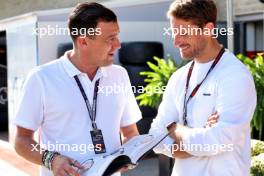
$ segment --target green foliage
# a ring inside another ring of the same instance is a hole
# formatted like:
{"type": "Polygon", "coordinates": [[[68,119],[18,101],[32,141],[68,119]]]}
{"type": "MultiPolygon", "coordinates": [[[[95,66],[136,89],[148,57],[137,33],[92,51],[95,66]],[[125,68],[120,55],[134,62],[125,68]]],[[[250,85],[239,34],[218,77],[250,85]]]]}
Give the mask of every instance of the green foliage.
{"type": "MultiPolygon", "coordinates": [[[[173,59],[169,58],[167,61],[162,58],[154,57],[154,59],[157,63],[157,65],[150,62],[146,62],[152,71],[141,72],[139,75],[146,76],[145,82],[149,83],[144,89],[144,93],[138,96],[137,95],[137,100],[140,100],[140,106],[148,106],[158,108],[159,105],[162,99],[162,96],[169,79],[171,76],[177,69],[186,64],[186,62],[182,62],[180,65],[176,65],[173,59]]],[[[264,123],[264,61],[263,56],[259,55],[253,60],[241,54],[237,55],[237,56],[249,69],[252,74],[254,79],[257,92],[257,105],[252,122],[251,123],[251,127],[256,128],[259,132],[259,139],[264,131],[263,127],[264,123]]],[[[251,140],[251,152],[252,156],[250,176],[264,176],[264,142],[257,140],[251,140]]]]}
{"type": "Polygon", "coordinates": [[[252,139],[251,142],[251,156],[256,156],[262,153],[264,153],[264,142],[259,140],[256,140],[252,139]]]}
{"type": "Polygon", "coordinates": [[[264,174],[264,153],[261,154],[257,156],[252,157],[251,164],[250,176],[263,176],[264,174]]]}
{"type": "Polygon", "coordinates": [[[258,132],[258,139],[263,139],[264,125],[264,62],[263,55],[259,54],[253,59],[251,59],[241,54],[238,54],[237,56],[248,68],[253,76],[256,88],[257,94],[257,104],[256,109],[254,114],[253,119],[251,122],[251,130],[256,129],[258,132]]]}
{"type": "Polygon", "coordinates": [[[253,176],[263,176],[264,174],[264,142],[259,140],[251,140],[251,157],[252,155],[251,162],[251,166],[250,175],[253,176]]]}
{"type": "Polygon", "coordinates": [[[169,79],[171,76],[177,69],[178,68],[183,65],[184,64],[182,64],[178,66],[171,57],[167,60],[166,60],[162,58],[154,57],[154,59],[157,63],[157,65],[154,64],[150,62],[147,62],[147,63],[149,67],[152,71],[150,71],[140,72],[140,75],[145,76],[147,77],[144,81],[148,83],[144,89],[144,93],[136,97],[137,100],[140,100],[140,106],[148,106],[156,108],[158,108],[159,105],[162,99],[162,96],[169,79]]]}

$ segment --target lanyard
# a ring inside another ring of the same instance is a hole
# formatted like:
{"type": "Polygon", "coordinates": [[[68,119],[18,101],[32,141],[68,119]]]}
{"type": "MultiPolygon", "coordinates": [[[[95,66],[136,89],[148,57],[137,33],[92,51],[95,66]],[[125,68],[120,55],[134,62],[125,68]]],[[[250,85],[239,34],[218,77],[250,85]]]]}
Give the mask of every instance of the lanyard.
{"type": "Polygon", "coordinates": [[[225,50],[226,49],[222,48],[215,59],[207,73],[203,80],[197,85],[196,86],[191,93],[186,102],[188,88],[194,65],[195,62],[193,61],[190,67],[188,72],[186,85],[185,90],[184,100],[183,115],[183,119],[184,125],[187,125],[187,105],[190,100],[194,97],[201,86],[208,76],[209,74],[215,67],[221,58],[221,57],[225,51],[225,50]]]}
{"type": "Polygon", "coordinates": [[[77,75],[75,75],[74,78],[75,79],[78,86],[80,90],[86,104],[86,106],[88,110],[89,115],[92,123],[93,130],[97,130],[97,127],[95,119],[96,119],[96,112],[97,102],[97,98],[99,83],[100,79],[98,79],[95,83],[93,98],[93,101],[92,108],[87,97],[80,81],[81,80],[79,80],[77,75]]]}

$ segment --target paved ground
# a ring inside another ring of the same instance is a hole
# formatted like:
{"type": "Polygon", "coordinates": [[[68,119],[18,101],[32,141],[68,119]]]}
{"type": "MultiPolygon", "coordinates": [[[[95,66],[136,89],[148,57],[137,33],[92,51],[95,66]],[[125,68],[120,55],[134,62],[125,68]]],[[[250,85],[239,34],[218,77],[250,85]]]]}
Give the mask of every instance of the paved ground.
{"type": "Polygon", "coordinates": [[[30,163],[22,158],[16,154],[12,146],[8,143],[1,140],[0,141],[0,175],[9,176],[37,176],[38,174],[38,166],[30,163]]]}
{"type": "Polygon", "coordinates": [[[148,159],[141,161],[137,167],[137,168],[134,169],[129,171],[124,174],[121,175],[124,176],[159,176],[158,165],[158,159],[154,158],[150,159],[148,159]]]}
{"type": "MultiPolygon", "coordinates": [[[[38,176],[39,168],[38,166],[31,163],[25,160],[16,154],[12,146],[8,143],[3,140],[0,139],[0,175],[3,176],[38,176]]],[[[158,176],[158,159],[154,158],[150,158],[152,159],[146,159],[140,162],[140,164],[134,169],[124,174],[121,175],[124,176],[158,176]]]]}

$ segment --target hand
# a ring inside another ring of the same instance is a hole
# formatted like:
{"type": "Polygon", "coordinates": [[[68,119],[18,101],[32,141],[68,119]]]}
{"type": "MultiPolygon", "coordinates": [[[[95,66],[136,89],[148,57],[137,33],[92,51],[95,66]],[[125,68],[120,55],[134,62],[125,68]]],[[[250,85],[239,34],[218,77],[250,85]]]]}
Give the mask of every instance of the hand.
{"type": "Polygon", "coordinates": [[[173,140],[174,138],[174,142],[171,147],[172,156],[175,158],[185,159],[191,157],[192,157],[192,155],[185,151],[185,150],[182,144],[183,144],[182,139],[182,134],[185,133],[185,130],[190,130],[189,128],[183,125],[174,123],[176,124],[174,124],[168,128],[171,128],[169,129],[174,131],[169,134],[169,135],[173,140]]]}
{"type": "Polygon", "coordinates": [[[83,166],[80,165],[77,160],[74,160],[68,157],[61,155],[56,155],[54,159],[51,164],[52,166],[52,171],[54,175],[55,176],[80,176],[80,174],[76,171],[79,169],[83,170],[83,166]]]}
{"type": "Polygon", "coordinates": [[[177,123],[175,122],[171,122],[173,123],[168,124],[167,127],[166,127],[168,132],[170,133],[174,133],[175,130],[177,126],[177,123]]]}
{"type": "Polygon", "coordinates": [[[218,122],[219,116],[217,112],[216,112],[212,114],[208,119],[205,126],[204,127],[204,128],[209,127],[210,127],[214,124],[218,122]]]}
{"type": "Polygon", "coordinates": [[[117,171],[122,173],[126,172],[131,169],[135,168],[137,165],[138,164],[134,165],[128,164],[124,166],[120,169],[117,171]]]}
{"type": "Polygon", "coordinates": [[[129,170],[129,166],[127,165],[124,166],[120,169],[117,171],[123,173],[128,171],[129,170]]]}
{"type": "Polygon", "coordinates": [[[175,158],[185,159],[190,157],[193,156],[185,151],[184,150],[183,146],[181,144],[183,143],[177,144],[179,143],[175,142],[172,144],[171,153],[172,151],[172,156],[175,158]]]}

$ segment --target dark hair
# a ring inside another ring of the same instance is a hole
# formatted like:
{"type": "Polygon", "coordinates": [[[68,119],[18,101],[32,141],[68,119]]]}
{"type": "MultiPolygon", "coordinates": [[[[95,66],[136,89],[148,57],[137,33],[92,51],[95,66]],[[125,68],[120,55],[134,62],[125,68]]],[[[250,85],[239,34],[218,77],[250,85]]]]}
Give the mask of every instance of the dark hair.
{"type": "Polygon", "coordinates": [[[79,35],[80,37],[80,33],[76,34],[78,35],[73,35],[73,31],[77,30],[79,31],[84,28],[87,30],[96,28],[99,22],[117,22],[117,18],[114,12],[111,10],[100,4],[93,2],[89,2],[91,3],[86,2],[86,3],[78,3],[70,14],[68,20],[68,25],[71,37],[74,41],[79,35]]]}
{"type": "Polygon", "coordinates": [[[189,21],[201,28],[206,24],[206,23],[211,22],[215,25],[216,25],[217,13],[217,9],[215,4],[213,0],[175,0],[171,5],[169,11],[167,12],[167,16],[169,17],[173,17],[189,21]]]}

